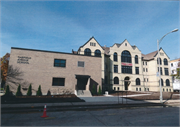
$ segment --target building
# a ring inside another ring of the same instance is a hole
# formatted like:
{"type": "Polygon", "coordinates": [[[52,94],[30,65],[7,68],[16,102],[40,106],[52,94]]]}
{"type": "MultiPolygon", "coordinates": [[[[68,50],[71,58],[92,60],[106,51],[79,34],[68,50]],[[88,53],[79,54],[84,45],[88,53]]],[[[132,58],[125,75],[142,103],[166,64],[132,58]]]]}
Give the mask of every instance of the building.
{"type": "Polygon", "coordinates": [[[101,87],[101,57],[91,56],[86,56],[78,54],[66,53],[46,51],[40,50],[36,50],[19,48],[11,48],[11,53],[10,57],[9,66],[13,66],[14,69],[18,69],[24,74],[20,77],[24,80],[18,81],[18,84],[13,84],[13,83],[7,80],[6,84],[10,84],[10,89],[14,94],[17,90],[17,85],[21,84],[23,94],[27,94],[27,88],[28,88],[30,84],[32,84],[33,94],[35,94],[38,89],[39,85],[41,85],[41,88],[43,95],[46,95],[49,90],[52,94],[75,93],[79,91],[79,92],[83,92],[82,89],[85,92],[90,92],[94,84],[98,89],[100,85],[101,87]]]}
{"type": "MultiPolygon", "coordinates": [[[[126,40],[119,44],[117,43],[110,47],[104,47],[99,44],[94,37],[92,37],[83,45],[79,47],[78,51],[72,53],[96,56],[101,55],[102,59],[102,78],[102,84],[103,90],[110,90],[112,89],[116,91],[124,90],[137,91],[158,91],[160,90],[159,83],[159,78],[157,75],[158,70],[159,72],[158,65],[158,52],[156,51],[153,52],[145,55],[141,53],[141,52],[138,48],[138,47],[130,45],[130,43],[126,40]]],[[[167,55],[162,48],[159,49],[160,53],[160,67],[162,86],[162,90],[165,91],[172,91],[172,83],[171,78],[169,72],[170,69],[168,65],[169,65],[170,59],[167,55]]]]}
{"type": "MultiPolygon", "coordinates": [[[[93,84],[97,88],[102,87],[103,92],[112,90],[117,91],[122,91],[126,90],[135,91],[160,91],[159,78],[157,75],[158,70],[158,58],[157,51],[145,55],[134,45],[133,47],[126,39],[121,43],[116,43],[110,47],[102,46],[98,42],[93,36],[83,45],[76,51],[72,50],[72,53],[66,53],[56,52],[37,50],[17,48],[11,48],[11,53],[9,65],[20,68],[24,73],[23,79],[25,80],[26,84],[33,84],[33,89],[37,90],[40,84],[45,95],[50,90],[52,94],[63,93],[63,89],[69,89],[67,90],[75,93],[81,90],[84,90],[80,92],[91,91],[93,84]]],[[[160,48],[160,67],[162,86],[163,91],[167,91],[171,92],[173,88],[171,78],[169,72],[170,68],[169,64],[170,60],[169,58],[162,48],[160,48]]]]}
{"type": "Polygon", "coordinates": [[[177,70],[179,67],[180,69],[180,59],[174,59],[176,60],[171,60],[170,63],[171,73],[172,77],[173,89],[175,91],[179,91],[180,89],[180,79],[177,79],[175,75],[178,73],[177,70]]]}

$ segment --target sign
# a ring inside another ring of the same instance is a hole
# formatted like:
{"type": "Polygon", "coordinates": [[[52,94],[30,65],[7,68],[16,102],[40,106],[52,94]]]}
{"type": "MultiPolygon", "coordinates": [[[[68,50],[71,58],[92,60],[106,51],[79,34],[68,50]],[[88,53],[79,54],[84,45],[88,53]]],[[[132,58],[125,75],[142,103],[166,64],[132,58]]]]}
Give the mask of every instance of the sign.
{"type": "Polygon", "coordinates": [[[121,63],[121,65],[128,66],[132,66],[132,63],[121,63]]]}
{"type": "Polygon", "coordinates": [[[156,76],[159,77],[159,72],[158,73],[157,71],[156,76]]]}
{"type": "Polygon", "coordinates": [[[18,56],[17,63],[20,64],[29,64],[29,59],[31,59],[31,57],[22,56],[18,56]]]}

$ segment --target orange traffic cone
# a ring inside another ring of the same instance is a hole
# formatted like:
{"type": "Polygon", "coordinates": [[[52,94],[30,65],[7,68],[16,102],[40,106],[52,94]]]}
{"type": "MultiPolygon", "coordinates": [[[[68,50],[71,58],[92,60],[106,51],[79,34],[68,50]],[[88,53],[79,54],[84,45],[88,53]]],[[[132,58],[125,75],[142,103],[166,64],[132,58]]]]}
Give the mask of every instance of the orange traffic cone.
{"type": "Polygon", "coordinates": [[[44,107],[43,116],[40,117],[44,118],[49,116],[46,115],[46,104],[44,107]]]}

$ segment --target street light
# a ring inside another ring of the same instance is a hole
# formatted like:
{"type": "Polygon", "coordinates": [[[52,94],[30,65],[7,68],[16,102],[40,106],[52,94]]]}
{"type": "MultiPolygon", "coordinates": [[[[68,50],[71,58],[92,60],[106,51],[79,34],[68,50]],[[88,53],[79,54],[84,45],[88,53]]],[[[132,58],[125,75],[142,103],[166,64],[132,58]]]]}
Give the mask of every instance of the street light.
{"type": "Polygon", "coordinates": [[[163,97],[162,96],[162,92],[161,79],[160,66],[159,53],[159,45],[163,38],[170,33],[175,32],[179,31],[177,30],[179,29],[175,29],[170,32],[166,34],[159,40],[157,40],[158,56],[158,60],[159,70],[158,74],[159,72],[159,76],[160,90],[160,103],[162,103],[163,97]]]}

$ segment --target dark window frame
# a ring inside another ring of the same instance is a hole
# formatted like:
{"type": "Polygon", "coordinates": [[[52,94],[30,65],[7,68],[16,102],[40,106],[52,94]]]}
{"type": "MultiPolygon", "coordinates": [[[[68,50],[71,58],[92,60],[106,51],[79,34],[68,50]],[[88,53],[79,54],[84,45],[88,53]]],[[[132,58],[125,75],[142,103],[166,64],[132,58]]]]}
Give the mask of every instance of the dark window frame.
{"type": "Polygon", "coordinates": [[[136,74],[139,74],[139,67],[135,67],[135,70],[136,74]]]}
{"type": "Polygon", "coordinates": [[[169,69],[168,68],[164,68],[165,75],[169,75],[169,69]]]}
{"type": "Polygon", "coordinates": [[[141,85],[140,80],[139,78],[136,78],[136,85],[141,85]]]}
{"type": "Polygon", "coordinates": [[[121,54],[121,62],[130,63],[132,63],[131,56],[130,52],[126,50],[124,50],[121,54]]]}
{"type": "Polygon", "coordinates": [[[132,74],[132,66],[123,66],[122,64],[121,69],[122,73],[132,74]]]}
{"type": "Polygon", "coordinates": [[[113,55],[113,60],[117,62],[118,60],[118,54],[115,52],[113,55]]]}
{"type": "Polygon", "coordinates": [[[65,86],[65,78],[59,77],[53,77],[52,80],[52,86],[65,86]]]}
{"type": "Polygon", "coordinates": [[[118,77],[114,77],[114,84],[119,84],[119,78],[118,77]]]}
{"type": "Polygon", "coordinates": [[[169,79],[166,79],[166,86],[170,86],[170,82],[169,79]]]}
{"type": "Polygon", "coordinates": [[[164,60],[164,65],[168,65],[168,62],[166,58],[164,58],[163,62],[164,60]]]}
{"type": "Polygon", "coordinates": [[[114,73],[118,73],[118,65],[114,65],[114,73]]]}
{"type": "Polygon", "coordinates": [[[95,52],[95,56],[101,57],[101,51],[98,49],[96,49],[95,52]]]}
{"type": "Polygon", "coordinates": [[[85,62],[83,61],[78,61],[78,67],[84,67],[85,66],[85,62]]]}
{"type": "Polygon", "coordinates": [[[135,64],[138,64],[138,55],[135,55],[135,64]]]}
{"type": "Polygon", "coordinates": [[[84,51],[84,55],[91,56],[91,50],[88,48],[87,47],[84,51]]]}
{"type": "Polygon", "coordinates": [[[66,66],[66,59],[54,59],[54,67],[61,67],[65,68],[66,66]],[[60,62],[57,62],[58,61],[60,62]],[[63,63],[63,61],[64,61],[64,62],[63,63]]]}

